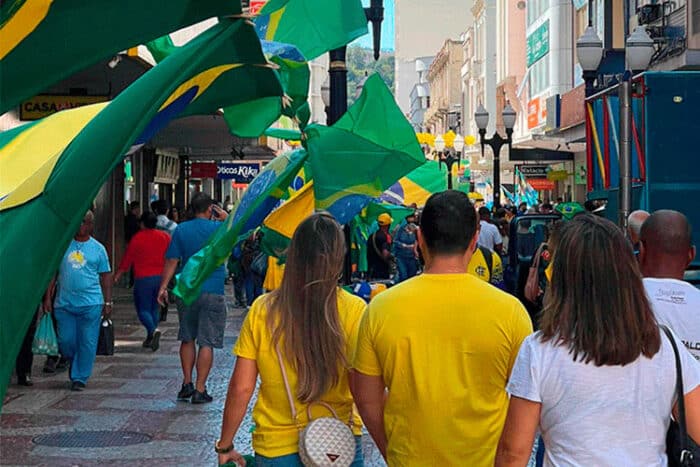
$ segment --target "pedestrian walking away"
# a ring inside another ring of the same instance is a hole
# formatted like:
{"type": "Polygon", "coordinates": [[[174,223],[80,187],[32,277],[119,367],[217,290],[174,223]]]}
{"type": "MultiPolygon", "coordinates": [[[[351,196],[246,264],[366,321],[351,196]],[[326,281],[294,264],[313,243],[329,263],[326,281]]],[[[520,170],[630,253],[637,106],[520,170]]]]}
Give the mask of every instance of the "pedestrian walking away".
{"type": "MultiPolygon", "coordinates": [[[[511,396],[508,414],[500,441],[495,466],[527,466],[537,430],[541,431],[546,446],[544,465],[590,466],[617,465],[623,466],[667,465],[666,437],[673,412],[677,417],[676,384],[676,358],[672,342],[659,328],[646,295],[639,268],[629,241],[618,227],[606,219],[590,214],[581,214],[562,226],[553,263],[552,280],[546,293],[540,331],[526,338],[519,352],[507,389],[511,396]]],[[[681,340],[671,335],[680,354],[687,426],[690,437],[700,440],[700,365],[683,346],[681,340]]]]}
{"type": "MultiPolygon", "coordinates": [[[[208,376],[213,364],[213,349],[223,347],[223,338],[226,319],[226,307],[224,295],[225,267],[222,265],[215,270],[203,284],[200,295],[189,305],[177,299],[179,323],[178,339],[181,341],[180,356],[183,375],[183,384],[177,396],[178,400],[191,402],[195,404],[207,403],[213,400],[207,391],[206,384],[208,376]],[[194,384],[192,378],[196,364],[197,376],[194,384]]],[[[179,262],[184,265],[191,256],[201,249],[228,216],[224,210],[215,205],[212,199],[204,193],[198,193],[192,199],[190,207],[195,216],[192,220],[179,224],[175,230],[165,256],[166,259],[158,295],[158,301],[162,306],[168,302],[168,283],[174,275],[179,262]]]]}
{"type": "Polygon", "coordinates": [[[161,278],[165,262],[165,254],[170,242],[170,236],[163,231],[156,229],[157,218],[154,212],[148,211],[141,216],[141,230],[135,234],[128,246],[116,273],[114,277],[114,283],[118,282],[122,275],[133,267],[135,280],[133,289],[134,301],[138,317],[146,330],[146,338],[143,343],[143,348],[150,348],[154,351],[158,351],[161,334],[158,325],[160,318],[160,306],[158,302],[158,294],[161,282],[161,278]]]}
{"type": "MultiPolygon", "coordinates": [[[[215,444],[220,464],[232,461],[244,466],[240,451],[246,447],[233,445],[234,436],[240,425],[256,385],[258,374],[261,381],[260,390],[253,412],[254,423],[253,444],[257,465],[299,466],[324,464],[301,462],[307,451],[300,452],[300,437],[313,418],[332,416],[321,404],[326,404],[344,422],[350,421],[350,428],[339,426],[339,430],[346,434],[344,450],[334,451],[338,465],[362,466],[361,422],[353,410],[353,402],[349,387],[347,364],[353,354],[360,320],[365,308],[365,302],[338,287],[337,280],[341,273],[346,249],[342,227],[327,213],[317,213],[303,221],[294,233],[288,250],[285,273],[278,289],[257,299],[248,313],[234,348],[237,360],[229,385],[220,438],[215,444]]],[[[315,435],[307,434],[306,442],[315,435]]]]}
{"type": "Polygon", "coordinates": [[[363,421],[389,465],[439,465],[492,466],[508,403],[505,387],[520,344],[532,330],[528,315],[518,300],[466,272],[477,242],[477,215],[466,194],[458,191],[450,190],[430,196],[421,215],[418,242],[426,263],[423,274],[393,287],[375,297],[370,303],[360,325],[357,347],[352,366],[354,373],[352,391],[363,421]]]}
{"type": "Polygon", "coordinates": [[[58,275],[53,279],[44,297],[44,311],[54,312],[58,327],[58,334],[60,353],[70,361],[69,375],[72,390],[79,391],[84,389],[91,374],[96,354],[101,316],[110,316],[112,309],[112,277],[107,253],[103,245],[91,236],[94,226],[94,214],[89,210],[84,217],[79,229],[64,255],[59,267],[58,275]],[[57,290],[54,302],[51,293],[55,284],[57,290]]]}

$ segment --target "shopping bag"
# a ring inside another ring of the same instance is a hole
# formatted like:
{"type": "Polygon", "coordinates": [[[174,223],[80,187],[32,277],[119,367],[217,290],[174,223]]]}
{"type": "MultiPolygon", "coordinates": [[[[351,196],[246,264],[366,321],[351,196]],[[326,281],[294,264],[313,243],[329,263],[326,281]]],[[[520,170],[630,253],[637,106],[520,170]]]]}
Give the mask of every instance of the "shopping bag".
{"type": "Polygon", "coordinates": [[[100,327],[97,350],[97,355],[110,356],[114,354],[114,330],[112,321],[108,318],[102,317],[100,327]]]}
{"type": "Polygon", "coordinates": [[[56,334],[51,316],[47,313],[41,318],[36,330],[32,344],[32,353],[35,355],[46,355],[55,356],[59,354],[59,348],[56,334]]]}

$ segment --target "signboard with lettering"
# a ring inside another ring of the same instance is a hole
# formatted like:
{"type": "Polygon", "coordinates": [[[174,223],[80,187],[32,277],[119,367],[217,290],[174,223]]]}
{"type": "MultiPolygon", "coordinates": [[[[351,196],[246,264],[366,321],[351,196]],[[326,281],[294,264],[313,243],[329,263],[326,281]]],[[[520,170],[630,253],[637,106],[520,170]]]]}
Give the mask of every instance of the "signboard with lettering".
{"type": "Polygon", "coordinates": [[[255,15],[259,13],[260,9],[264,6],[267,0],[250,0],[250,8],[249,12],[251,15],[255,15]]]}
{"type": "Polygon", "coordinates": [[[533,129],[538,127],[542,125],[546,122],[547,116],[547,111],[544,97],[535,97],[528,102],[528,108],[527,119],[528,129],[533,129]]]}
{"type": "Polygon", "coordinates": [[[219,163],[217,167],[217,179],[226,179],[233,180],[234,183],[239,184],[249,184],[260,171],[260,163],[258,162],[251,163],[241,162],[233,162],[231,163],[219,163]]]}
{"type": "Polygon", "coordinates": [[[555,190],[555,182],[544,178],[532,178],[527,180],[530,185],[534,189],[538,191],[549,190],[555,190]]]}
{"type": "Polygon", "coordinates": [[[202,179],[203,178],[216,178],[217,174],[217,164],[213,162],[192,162],[190,169],[190,177],[202,179]]]}
{"type": "Polygon", "coordinates": [[[549,171],[549,165],[517,165],[516,167],[523,175],[526,179],[533,178],[546,178],[549,171]]]}
{"type": "Polygon", "coordinates": [[[533,31],[527,38],[526,44],[527,66],[529,67],[549,53],[549,20],[546,20],[543,24],[533,31]]]}
{"type": "Polygon", "coordinates": [[[180,163],[178,155],[158,154],[158,160],[156,170],[156,174],[153,181],[157,183],[174,184],[178,182],[180,171],[180,163]]]}
{"type": "Polygon", "coordinates": [[[20,120],[26,121],[40,119],[59,111],[102,102],[109,101],[109,96],[77,96],[55,95],[43,94],[35,96],[24,101],[20,105],[20,120]]]}

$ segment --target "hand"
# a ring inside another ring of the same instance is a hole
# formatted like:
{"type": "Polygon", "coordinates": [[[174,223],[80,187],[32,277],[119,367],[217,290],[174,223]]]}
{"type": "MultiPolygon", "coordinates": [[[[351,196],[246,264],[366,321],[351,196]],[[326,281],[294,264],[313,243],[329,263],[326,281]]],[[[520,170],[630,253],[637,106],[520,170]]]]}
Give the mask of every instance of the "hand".
{"type": "Polygon", "coordinates": [[[122,271],[118,271],[114,276],[113,280],[114,284],[117,284],[122,276],[122,271]]]}
{"type": "Polygon", "coordinates": [[[112,305],[110,304],[106,304],[103,306],[103,310],[102,315],[106,317],[110,316],[112,312],[112,305]]]}
{"type": "Polygon", "coordinates": [[[218,205],[214,204],[213,206],[212,204],[212,210],[217,213],[216,214],[216,219],[220,221],[223,221],[227,219],[228,215],[228,214],[225,210],[218,206],[218,205]]]}
{"type": "Polygon", "coordinates": [[[157,299],[158,303],[162,306],[165,306],[168,302],[169,298],[168,291],[166,287],[161,287],[159,291],[157,299]]]}
{"type": "Polygon", "coordinates": [[[49,313],[53,311],[53,302],[49,297],[48,299],[44,299],[43,302],[42,306],[44,313],[49,313]]]}
{"type": "Polygon", "coordinates": [[[219,465],[223,465],[230,462],[234,462],[237,466],[244,467],[246,464],[246,462],[242,455],[234,449],[227,453],[218,455],[218,461],[219,465]]]}

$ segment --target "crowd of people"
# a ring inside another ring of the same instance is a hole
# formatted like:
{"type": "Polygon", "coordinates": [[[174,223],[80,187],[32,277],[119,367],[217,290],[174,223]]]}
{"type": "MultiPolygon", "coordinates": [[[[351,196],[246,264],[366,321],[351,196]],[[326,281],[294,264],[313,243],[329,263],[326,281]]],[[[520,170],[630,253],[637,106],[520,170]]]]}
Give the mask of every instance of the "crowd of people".
{"type": "MultiPolygon", "coordinates": [[[[226,398],[220,437],[214,445],[221,465],[231,461],[245,466],[244,447],[232,443],[260,381],[254,409],[253,447],[257,465],[302,465],[299,438],[310,421],[331,415],[347,424],[355,445],[345,465],[363,465],[361,438],[363,424],[389,465],[469,465],[526,466],[536,443],[540,465],[666,465],[666,435],[672,416],[678,418],[674,345],[679,348],[688,434],[700,440],[700,322],[694,314],[700,291],[682,279],[696,254],[687,217],[677,211],[633,212],[626,233],[591,209],[563,220],[553,216],[537,235],[537,218],[523,208],[495,211],[474,207],[466,194],[453,190],[432,195],[422,210],[411,211],[399,224],[386,212],[377,216],[378,229],[369,237],[367,252],[371,277],[396,277],[396,284],[367,302],[339,285],[347,249],[343,228],[328,213],[319,212],[302,221],[291,239],[279,285],[263,286],[270,259],[261,251],[259,234],[253,234],[206,281],[198,298],[189,305],[177,300],[182,385],[176,399],[197,404],[213,401],[206,385],[216,349],[222,348],[226,320],[225,283],[232,277],[237,305],[249,307],[233,352],[237,355],[226,398]],[[504,262],[529,260],[519,282],[527,299],[504,291],[504,262]],[[668,338],[660,325],[671,329],[668,338]]],[[[133,277],[134,304],[146,334],[143,346],[157,352],[161,334],[157,326],[170,299],[169,287],[179,267],[201,248],[229,214],[206,195],[198,194],[191,199],[191,219],[177,224],[168,214],[168,203],[156,203],[143,214],[132,203],[129,215],[139,218],[113,279],[105,248],[91,236],[94,216],[88,211],[44,297],[43,312],[51,313],[57,324],[61,359],[54,359],[54,368],[67,361],[73,391],[84,390],[95,358],[100,318],[111,313],[112,284],[129,272],[133,277]]],[[[18,383],[31,383],[26,360],[18,359],[18,383]]],[[[553,207],[544,202],[538,214],[551,215],[553,207]]]]}

